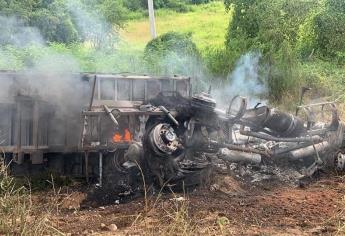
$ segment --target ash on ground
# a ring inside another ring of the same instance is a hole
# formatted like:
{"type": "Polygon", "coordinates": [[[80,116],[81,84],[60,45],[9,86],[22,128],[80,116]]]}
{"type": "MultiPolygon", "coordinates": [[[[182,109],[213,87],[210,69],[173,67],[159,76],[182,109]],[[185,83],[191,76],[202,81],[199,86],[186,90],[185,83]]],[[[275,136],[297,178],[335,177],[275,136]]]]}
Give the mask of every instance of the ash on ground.
{"type": "Polygon", "coordinates": [[[213,165],[216,173],[214,182],[211,186],[211,190],[214,190],[218,188],[219,182],[229,181],[236,182],[234,192],[238,190],[238,185],[245,189],[252,188],[258,188],[269,189],[273,187],[283,185],[293,187],[301,187],[303,186],[317,177],[317,174],[307,177],[306,175],[302,174],[305,170],[305,168],[300,168],[289,166],[268,165],[264,164],[249,164],[233,163],[225,162],[222,160],[213,158],[213,165]]]}

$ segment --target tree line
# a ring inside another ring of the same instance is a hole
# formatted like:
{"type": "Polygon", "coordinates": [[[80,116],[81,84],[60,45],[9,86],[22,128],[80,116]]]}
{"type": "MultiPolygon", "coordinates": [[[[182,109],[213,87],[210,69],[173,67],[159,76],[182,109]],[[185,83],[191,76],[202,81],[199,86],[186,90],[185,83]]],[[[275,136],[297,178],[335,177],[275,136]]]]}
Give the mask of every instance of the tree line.
{"type": "MultiPolygon", "coordinates": [[[[144,58],[156,66],[154,71],[166,72],[166,68],[160,69],[161,58],[171,54],[175,50],[179,51],[175,55],[187,54],[197,58],[197,65],[203,64],[214,78],[224,78],[233,70],[237,60],[247,52],[257,52],[262,55],[260,61],[264,71],[262,77],[268,85],[272,100],[280,100],[285,92],[297,91],[298,86],[305,82],[305,77],[310,77],[309,82],[314,79],[309,72],[301,69],[307,65],[316,62],[315,66],[319,71],[323,71],[320,61],[340,66],[345,64],[345,0],[223,0],[225,9],[231,12],[224,47],[210,48],[200,52],[193,42],[191,36],[172,33],[164,35],[149,43],[144,53],[144,58]]],[[[114,29],[121,27],[132,17],[146,17],[147,11],[147,0],[31,0],[0,0],[0,16],[16,16],[24,25],[31,26],[39,29],[47,43],[61,43],[67,45],[87,41],[99,45],[101,41],[115,42],[114,29]]],[[[192,10],[190,5],[206,3],[212,0],[153,0],[156,8],[166,8],[180,12],[192,10]]],[[[176,61],[181,57],[175,57],[169,61],[176,61]]],[[[183,60],[182,65],[187,65],[183,60]]]]}
{"type": "MultiPolygon", "coordinates": [[[[301,75],[298,69],[298,64],[305,63],[316,58],[321,60],[328,61],[337,64],[345,64],[345,0],[264,0],[224,0],[225,7],[229,11],[233,11],[233,16],[227,32],[226,41],[226,50],[231,53],[231,58],[235,60],[244,53],[250,51],[258,51],[263,54],[262,62],[269,68],[268,81],[271,96],[275,98],[280,98],[283,93],[289,90],[301,81],[301,75]]],[[[233,60],[228,63],[234,63],[233,60]]]]}
{"type": "MultiPolygon", "coordinates": [[[[147,4],[147,0],[75,0],[71,1],[65,0],[0,0],[0,14],[3,16],[15,16],[21,20],[24,24],[38,28],[47,42],[55,42],[68,44],[85,40],[85,33],[78,23],[78,16],[75,15],[76,6],[91,14],[87,17],[97,17],[102,16],[105,23],[106,21],[111,26],[122,27],[125,22],[130,18],[132,12],[146,14],[147,4]]],[[[156,8],[169,8],[178,11],[189,11],[188,4],[197,4],[209,2],[211,0],[154,0],[154,4],[156,8]]]]}

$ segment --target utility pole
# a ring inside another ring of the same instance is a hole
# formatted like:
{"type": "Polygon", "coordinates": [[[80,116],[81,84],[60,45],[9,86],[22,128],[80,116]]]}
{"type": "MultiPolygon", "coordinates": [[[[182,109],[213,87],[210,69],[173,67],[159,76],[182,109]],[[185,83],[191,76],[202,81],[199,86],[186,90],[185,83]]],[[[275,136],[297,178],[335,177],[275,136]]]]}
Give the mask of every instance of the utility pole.
{"type": "Polygon", "coordinates": [[[150,30],[152,39],[156,38],[157,34],[156,33],[156,29],[155,20],[154,9],[153,0],[148,0],[149,19],[150,21],[150,30]]]}

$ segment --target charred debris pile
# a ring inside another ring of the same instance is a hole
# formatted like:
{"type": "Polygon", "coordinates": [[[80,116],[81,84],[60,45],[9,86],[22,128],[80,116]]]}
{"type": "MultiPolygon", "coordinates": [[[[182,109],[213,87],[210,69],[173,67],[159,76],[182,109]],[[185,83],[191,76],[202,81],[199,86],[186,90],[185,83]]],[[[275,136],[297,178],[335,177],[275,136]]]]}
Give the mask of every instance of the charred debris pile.
{"type": "MultiPolygon", "coordinates": [[[[164,112],[165,116],[152,119],[149,126],[144,135],[142,145],[143,157],[137,156],[136,162],[140,163],[144,160],[153,177],[160,185],[183,182],[184,185],[193,185],[205,177],[203,170],[219,164],[219,160],[228,163],[237,163],[293,169],[297,170],[300,174],[299,178],[312,175],[319,170],[332,168],[340,171],[344,169],[344,156],[342,152],[344,127],[339,120],[338,113],[334,103],[324,103],[302,106],[298,107],[307,111],[306,122],[294,115],[265,106],[257,106],[253,108],[247,108],[247,99],[242,97],[234,97],[227,111],[216,110],[216,104],[209,94],[201,93],[189,99],[185,99],[177,96],[171,97],[160,95],[150,102],[150,109],[159,109],[164,112]],[[316,115],[311,111],[314,106],[328,106],[331,113],[331,122],[327,124],[315,120],[316,115]]],[[[129,151],[128,156],[136,156],[129,151]]]]}
{"type": "MultiPolygon", "coordinates": [[[[116,168],[104,173],[105,177],[103,184],[104,188],[122,187],[129,194],[141,189],[144,177],[146,186],[150,186],[157,190],[167,188],[175,190],[181,190],[211,183],[214,172],[223,172],[251,183],[274,180],[296,184],[301,180],[311,177],[320,171],[337,171],[341,172],[345,170],[344,138],[344,125],[340,121],[335,102],[325,102],[298,106],[295,114],[286,113],[274,108],[258,104],[254,107],[248,107],[247,98],[236,96],[232,99],[227,110],[218,109],[215,101],[209,93],[202,93],[188,97],[181,96],[178,92],[170,93],[161,92],[146,103],[138,106],[136,112],[140,113],[141,131],[139,142],[130,138],[132,134],[125,128],[122,136],[116,133],[113,138],[114,142],[129,142],[128,148],[124,153],[120,162],[116,161],[116,168]],[[322,114],[327,113],[330,119],[329,123],[316,121],[320,114],[316,112],[319,107],[322,114]],[[303,113],[302,118],[297,115],[303,113]]],[[[121,111],[117,111],[115,116],[112,110],[105,105],[104,111],[115,126],[121,127],[120,122],[116,117],[121,117],[121,111]]]]}

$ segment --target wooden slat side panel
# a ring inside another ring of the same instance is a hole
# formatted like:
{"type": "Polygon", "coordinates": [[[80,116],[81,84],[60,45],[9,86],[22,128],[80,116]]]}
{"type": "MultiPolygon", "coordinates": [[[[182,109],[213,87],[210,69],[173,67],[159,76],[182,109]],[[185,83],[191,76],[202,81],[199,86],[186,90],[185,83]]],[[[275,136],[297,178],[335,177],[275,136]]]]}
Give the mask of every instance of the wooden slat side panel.
{"type": "Polygon", "coordinates": [[[11,140],[12,132],[11,128],[12,118],[12,104],[0,104],[0,146],[7,146],[11,144],[11,140]]]}

